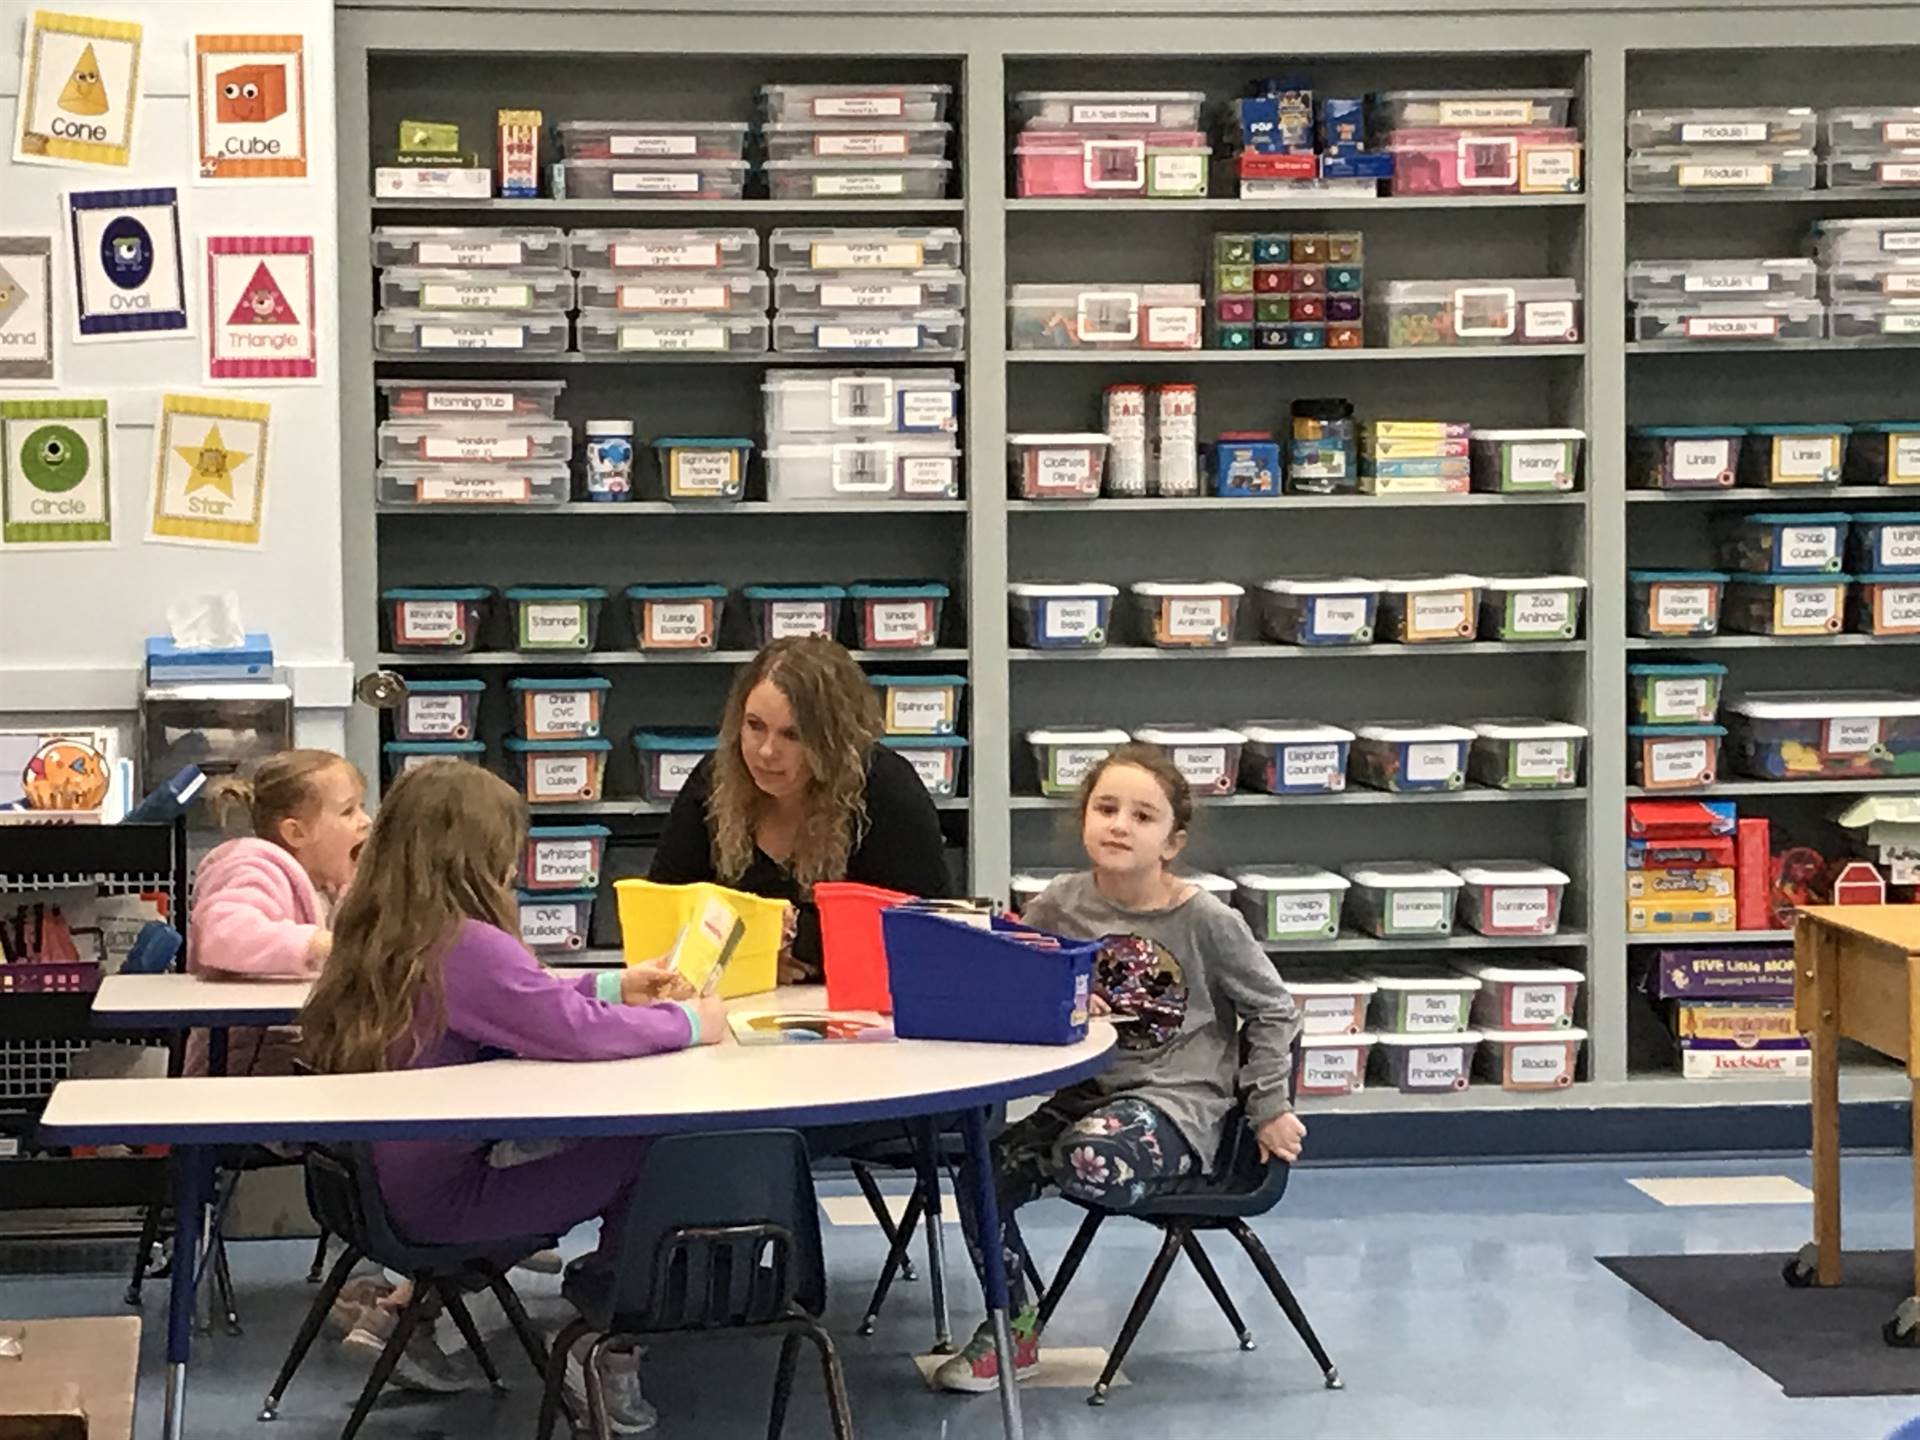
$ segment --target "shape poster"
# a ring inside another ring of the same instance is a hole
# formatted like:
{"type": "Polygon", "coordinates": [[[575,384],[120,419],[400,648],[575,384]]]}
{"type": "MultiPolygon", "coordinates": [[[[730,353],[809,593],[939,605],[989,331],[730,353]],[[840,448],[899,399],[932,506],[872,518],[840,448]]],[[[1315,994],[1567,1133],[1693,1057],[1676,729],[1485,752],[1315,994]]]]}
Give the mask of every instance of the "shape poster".
{"type": "Polygon", "coordinates": [[[300,35],[195,35],[193,45],[193,141],[197,175],[202,182],[305,180],[308,176],[307,96],[304,73],[304,41],[300,35]]]}
{"type": "Polygon", "coordinates": [[[308,380],[317,378],[316,282],[312,236],[212,236],[207,238],[206,331],[207,374],[213,382],[308,380]]]}
{"type": "Polygon", "coordinates": [[[125,168],[130,160],[139,94],[143,27],[138,23],[38,10],[29,21],[23,50],[14,159],[28,163],[92,165],[125,168]]]}
{"type": "Polygon", "coordinates": [[[111,544],[112,538],[111,430],[106,399],[41,398],[0,401],[0,545],[46,548],[111,544]]]}
{"type": "Polygon", "coordinates": [[[170,338],[190,333],[178,192],[169,186],[144,189],[70,192],[68,198],[77,336],[80,340],[170,338]]]}
{"type": "Polygon", "coordinates": [[[263,526],[271,406],[264,403],[213,397],[167,394],[163,399],[156,446],[156,463],[149,540],[216,547],[260,545],[263,526]]]}
{"type": "Polygon", "coordinates": [[[45,235],[0,235],[0,383],[46,381],[54,377],[52,238],[45,235]]]}

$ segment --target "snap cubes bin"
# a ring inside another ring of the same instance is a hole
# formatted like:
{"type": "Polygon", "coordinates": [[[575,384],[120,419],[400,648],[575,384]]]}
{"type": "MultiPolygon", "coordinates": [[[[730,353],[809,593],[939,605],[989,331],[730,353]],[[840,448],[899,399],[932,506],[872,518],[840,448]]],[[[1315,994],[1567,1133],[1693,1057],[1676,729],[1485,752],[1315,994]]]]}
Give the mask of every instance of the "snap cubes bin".
{"type": "Polygon", "coordinates": [[[1477,1071],[1509,1091],[1534,1091],[1566,1088],[1575,1082],[1580,1050],[1587,1037],[1587,1032],[1574,1026],[1550,1031],[1482,1029],[1476,1060],[1477,1071]]]}
{"type": "Polygon", "coordinates": [[[397,651],[468,653],[478,644],[486,604],[494,592],[487,587],[407,587],[386,589],[382,594],[390,645],[397,651]]]}
{"type": "Polygon", "coordinates": [[[486,744],[477,740],[461,741],[389,741],[383,747],[390,778],[395,779],[415,765],[448,759],[480,763],[486,754],[486,744]]]}
{"type": "Polygon", "coordinates": [[[1470,443],[1472,489],[1478,492],[1516,494],[1569,492],[1577,489],[1585,432],[1575,429],[1474,429],[1470,443]]]}
{"type": "Polygon", "coordinates": [[[1061,1045],[1074,1043],[1086,1036],[1092,974],[1098,943],[1059,939],[996,915],[986,928],[915,907],[899,906],[882,911],[881,922],[887,957],[895,1032],[900,1038],[1061,1045]]]}
{"type": "Polygon", "coordinates": [[[888,735],[951,735],[959,723],[966,678],[958,675],[876,674],[869,674],[868,679],[878,693],[883,724],[888,735]]]}
{"type": "Polygon", "coordinates": [[[1728,578],[1725,572],[1703,570],[1629,570],[1628,633],[1641,638],[1692,638],[1712,636],[1718,632],[1723,597],[1728,578]]]}
{"type": "Polygon", "coordinates": [[[578,952],[587,947],[596,890],[583,889],[571,891],[538,893],[525,890],[517,892],[519,936],[523,945],[536,954],[578,952]]]}
{"type": "Polygon", "coordinates": [[[1748,426],[1740,473],[1741,484],[1786,488],[1839,484],[1852,427],[1839,424],[1757,424],[1748,426]]]}
{"type": "Polygon", "coordinates": [[[1301,1036],[1297,1095],[1321,1098],[1349,1095],[1364,1092],[1368,1060],[1376,1037],[1371,1033],[1301,1036]]]}
{"type": "Polygon", "coordinates": [[[950,596],[950,587],[939,583],[873,582],[849,585],[848,597],[854,604],[859,648],[908,651],[937,647],[944,606],[950,596]]]}
{"type": "Polygon", "coordinates": [[[590,651],[595,647],[601,611],[608,593],[598,586],[568,587],[524,586],[508,588],[503,594],[511,607],[515,645],[520,651],[590,651]]]}
{"type": "Polygon", "coordinates": [[[624,960],[629,965],[662,960],[673,951],[683,930],[717,899],[729,907],[745,924],[745,933],[723,975],[717,993],[723,999],[768,993],[777,986],[777,964],[789,905],[784,901],[760,897],[709,883],[664,885],[636,877],[614,881],[624,960]]]}
{"type": "Polygon", "coordinates": [[[1833,693],[1777,692],[1748,694],[1727,704],[1729,763],[1737,772],[1763,780],[1854,779],[1920,775],[1920,696],[1888,691],[1850,691],[1833,693]]]}
{"type": "Polygon", "coordinates": [[[831,585],[749,585],[742,592],[750,604],[754,631],[761,646],[777,639],[817,635],[834,638],[838,632],[841,606],[848,594],[843,587],[831,585]]]}
{"type": "Polygon", "coordinates": [[[1380,1068],[1388,1081],[1404,1094],[1456,1093],[1470,1088],[1473,1061],[1481,1038],[1477,1031],[1461,1031],[1445,1035],[1396,1034],[1375,1032],[1375,1054],[1381,1057],[1380,1068]]]}
{"type": "MultiPolygon", "coordinates": [[[[1348,868],[1344,872],[1351,883],[1347,914],[1356,928],[1379,939],[1442,937],[1452,934],[1457,900],[1463,881],[1455,872],[1441,867],[1413,861],[1385,862],[1348,868]]],[[[1383,1028],[1406,1028],[1392,1024],[1383,1028]]]]}
{"type": "Polygon", "coordinates": [[[602,797],[606,762],[612,743],[604,738],[590,737],[566,740],[530,740],[512,735],[503,742],[523,794],[530,804],[556,804],[598,802],[602,797]]]}
{"type": "Polygon", "coordinates": [[[663,436],[652,441],[665,496],[669,501],[739,501],[744,495],[748,461],[754,442],[743,437],[703,437],[663,436]]]}
{"type": "Polygon", "coordinates": [[[1377,637],[1391,643],[1418,644],[1473,641],[1476,637],[1481,595],[1486,583],[1482,577],[1460,574],[1382,580],[1377,637]]]}
{"type": "Polygon", "coordinates": [[[716,732],[690,727],[637,728],[630,737],[639,767],[641,791],[647,800],[657,803],[671,802],[679,793],[696,767],[716,750],[719,741],[716,732]]]}
{"type": "Polygon", "coordinates": [[[1627,668],[1630,697],[1630,712],[1634,720],[1647,727],[1712,723],[1716,718],[1727,667],[1721,664],[1688,662],[1655,664],[1630,664],[1627,668]]]}
{"type": "Polygon", "coordinates": [[[1488,577],[1482,594],[1479,633],[1485,639],[1504,642],[1572,640],[1579,632],[1581,602],[1587,584],[1583,578],[1563,575],[1488,577]]]}
{"type": "Polygon", "coordinates": [[[1495,964],[1483,961],[1462,961],[1457,968],[1481,982],[1470,1012],[1472,1024],[1497,1031],[1554,1030],[1573,1026],[1578,991],[1585,978],[1578,970],[1534,964],[1495,964]]]}
{"type": "Polygon", "coordinates": [[[603,707],[612,682],[603,677],[514,678],[507,683],[513,702],[513,724],[516,735],[529,740],[567,740],[594,737],[601,733],[603,707]]]}
{"type": "Polygon", "coordinates": [[[393,738],[402,741],[467,741],[478,733],[478,713],[487,682],[479,679],[442,679],[408,678],[403,699],[394,712],[393,738]]]}
{"type": "Polygon", "coordinates": [[[1262,631],[1269,639],[1282,643],[1308,646],[1369,644],[1375,638],[1378,606],[1382,590],[1380,582],[1354,577],[1321,579],[1275,579],[1261,585],[1260,614],[1262,631]]]}
{"type": "Polygon", "coordinates": [[[1828,308],[1831,337],[1837,341],[1920,336],[1920,298],[1907,297],[1890,299],[1833,300],[1828,308]]]}
{"type": "Polygon", "coordinates": [[[567,265],[579,272],[610,270],[621,272],[712,272],[757,269],[761,261],[761,239],[752,228],[688,229],[655,228],[575,229],[566,237],[567,265]]]}
{"type": "Polygon", "coordinates": [[[1116,586],[1102,583],[1038,583],[1016,582],[1009,586],[1012,628],[1016,643],[1036,649],[1099,649],[1107,643],[1110,631],[1112,605],[1119,592],[1116,586]]]}
{"type": "Polygon", "coordinates": [[[1856,575],[1849,596],[1849,625],[1854,632],[1871,635],[1903,635],[1920,634],[1920,572],[1870,572],[1856,575]]]}
{"type": "Polygon", "coordinates": [[[1841,512],[1755,513],[1737,520],[1722,547],[1723,562],[1729,570],[1756,573],[1839,573],[1843,568],[1851,516],[1841,512]]]}
{"type": "Polygon", "coordinates": [[[1852,427],[1847,459],[1846,481],[1851,484],[1920,485],[1920,421],[1857,423],[1852,427]]]}
{"type": "Polygon", "coordinates": [[[1673,725],[1632,725],[1628,726],[1630,783],[1650,791],[1695,789],[1712,783],[1719,773],[1720,747],[1727,733],[1726,727],[1711,722],[1673,725]]]}
{"type": "Polygon", "coordinates": [[[1377,990],[1373,982],[1354,976],[1340,975],[1333,978],[1304,981],[1288,977],[1286,984],[1300,1012],[1303,1035],[1347,1035],[1365,1031],[1371,998],[1377,990]]]}
{"type": "Polygon", "coordinates": [[[1370,788],[1401,793],[1461,789],[1465,785],[1469,748],[1476,738],[1473,730],[1449,724],[1360,725],[1351,749],[1350,774],[1355,781],[1370,788]]]}
{"type": "Polygon", "coordinates": [[[912,765],[931,797],[938,799],[954,797],[960,792],[962,763],[967,741],[957,736],[883,735],[880,743],[898,752],[912,765]]]}
{"type": "Polygon", "coordinates": [[[1241,753],[1246,737],[1235,729],[1194,725],[1145,726],[1134,732],[1133,740],[1160,748],[1185,778],[1197,796],[1222,796],[1234,793],[1238,783],[1241,753]]]}
{"type": "Polygon", "coordinates": [[[642,651],[708,651],[716,648],[728,595],[726,586],[713,584],[655,585],[635,584],[625,590],[636,646],[642,651]]]}
{"type": "Polygon", "coordinates": [[[1201,648],[1224,648],[1232,643],[1236,617],[1245,588],[1233,582],[1210,582],[1142,581],[1130,586],[1147,643],[1162,649],[1201,648]]]}
{"type": "Polygon", "coordinates": [[[1021,433],[1008,436],[1011,491],[1015,498],[1030,500],[1091,500],[1099,497],[1110,440],[1104,433],[1060,434],[1021,433]]]}
{"type": "Polygon", "coordinates": [[[1480,784],[1504,790],[1559,789],[1577,786],[1588,732],[1581,726],[1556,720],[1527,719],[1476,721],[1468,763],[1468,777],[1480,784]]]}
{"type": "Polygon", "coordinates": [[[1628,437],[1628,484],[1634,488],[1672,490],[1720,489],[1734,486],[1747,433],[1744,426],[1690,426],[1686,427],[1647,427],[1631,430],[1628,437]]]}
{"type": "Polygon", "coordinates": [[[1131,738],[1125,730],[1095,727],[1053,727],[1028,731],[1025,738],[1034,751],[1041,795],[1059,798],[1074,795],[1089,772],[1117,748],[1128,743],[1131,738]]]}
{"type": "MultiPolygon", "coordinates": [[[[1312,865],[1274,865],[1234,871],[1234,900],[1257,940],[1271,944],[1332,940],[1338,936],[1342,906],[1351,882],[1339,874],[1312,865]]],[[[1354,1008],[1349,1006],[1348,1019],[1355,1019],[1354,1008]]],[[[1357,1031],[1358,1022],[1342,1028],[1357,1031]]]]}
{"type": "Polygon", "coordinates": [[[1241,755],[1241,779],[1254,791],[1272,794],[1336,793],[1345,789],[1353,731],[1309,720],[1252,721],[1238,727],[1247,739],[1241,755]]]}
{"type": "Polygon", "coordinates": [[[1852,515],[1848,549],[1848,569],[1866,572],[1920,571],[1920,512],[1890,512],[1857,512],[1852,515]]]}
{"type": "Polygon", "coordinates": [[[605,846],[612,833],[607,827],[598,825],[530,827],[523,852],[519,882],[525,891],[596,890],[603,868],[605,846]]]}
{"type": "Polygon", "coordinates": [[[1806,572],[1731,575],[1722,616],[1723,629],[1738,633],[1782,636],[1815,637],[1841,633],[1851,577],[1844,574],[1806,572]]]}
{"type": "Polygon", "coordinates": [[[1432,965],[1370,971],[1367,977],[1376,987],[1370,1020],[1376,1032],[1430,1036],[1458,1033],[1467,1030],[1472,1002],[1480,987],[1479,980],[1455,970],[1432,965]]]}
{"type": "Polygon", "coordinates": [[[1493,860],[1460,864],[1457,871],[1464,883],[1461,895],[1459,917],[1469,930],[1489,937],[1545,937],[1558,933],[1562,901],[1569,877],[1557,868],[1526,861],[1493,860]]]}
{"type": "Polygon", "coordinates": [[[1818,117],[1813,109],[1802,106],[1694,107],[1639,108],[1628,113],[1627,142],[1630,149],[1641,150],[1689,146],[1742,148],[1756,146],[1811,148],[1818,144],[1818,117]]]}

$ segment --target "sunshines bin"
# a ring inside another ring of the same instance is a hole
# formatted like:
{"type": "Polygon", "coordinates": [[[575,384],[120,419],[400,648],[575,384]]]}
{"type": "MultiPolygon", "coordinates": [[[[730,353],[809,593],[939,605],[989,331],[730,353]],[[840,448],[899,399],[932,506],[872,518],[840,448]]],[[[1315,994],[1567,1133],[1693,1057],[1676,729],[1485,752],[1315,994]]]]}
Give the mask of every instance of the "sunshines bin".
{"type": "Polygon", "coordinates": [[[881,912],[896,1035],[900,1038],[1058,1045],[1074,1044],[1086,1036],[1092,969],[1099,942],[1059,941],[1059,949],[1037,949],[1009,937],[1016,933],[1035,933],[1032,928],[995,916],[989,929],[911,906],[895,906],[881,912]]]}

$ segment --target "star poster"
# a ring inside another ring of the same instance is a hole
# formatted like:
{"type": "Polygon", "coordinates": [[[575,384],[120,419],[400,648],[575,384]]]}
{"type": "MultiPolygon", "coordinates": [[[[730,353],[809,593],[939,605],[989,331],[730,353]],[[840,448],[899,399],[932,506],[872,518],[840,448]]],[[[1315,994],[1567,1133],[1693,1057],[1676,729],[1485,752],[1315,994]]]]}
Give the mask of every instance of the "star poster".
{"type": "Polygon", "coordinates": [[[260,545],[263,529],[271,406],[263,403],[213,397],[166,394],[157,431],[155,476],[149,540],[215,547],[260,545]]]}
{"type": "Polygon", "coordinates": [[[65,548],[112,544],[112,493],[108,407],[106,399],[42,398],[0,401],[0,547],[65,548]]]}
{"type": "Polygon", "coordinates": [[[309,236],[212,236],[207,238],[206,328],[206,369],[210,382],[306,381],[317,378],[316,292],[313,237],[309,236]]]}
{"type": "Polygon", "coordinates": [[[76,338],[80,341],[178,337],[191,334],[178,192],[169,186],[144,189],[68,192],[68,207],[76,338]]]}
{"type": "Polygon", "coordinates": [[[54,378],[52,240],[48,235],[0,236],[0,386],[10,382],[44,382],[54,378]]]}
{"type": "Polygon", "coordinates": [[[301,182],[308,178],[306,91],[304,77],[304,40],[300,35],[251,35],[199,34],[193,41],[193,140],[198,182],[301,182]]]}
{"type": "Polygon", "coordinates": [[[138,23],[42,11],[34,11],[23,48],[14,160],[30,163],[128,167],[139,95],[143,27],[138,23]]]}

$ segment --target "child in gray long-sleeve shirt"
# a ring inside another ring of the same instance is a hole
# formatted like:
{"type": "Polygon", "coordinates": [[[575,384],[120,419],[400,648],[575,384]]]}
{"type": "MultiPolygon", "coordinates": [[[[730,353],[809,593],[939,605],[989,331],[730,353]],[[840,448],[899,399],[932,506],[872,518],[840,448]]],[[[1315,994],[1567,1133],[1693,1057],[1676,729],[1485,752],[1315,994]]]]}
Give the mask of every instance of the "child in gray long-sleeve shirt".
{"type": "MultiPolygon", "coordinates": [[[[996,1167],[1013,1305],[1016,1374],[1023,1379],[1040,1363],[1034,1311],[1020,1288],[1020,1240],[1012,1212],[1050,1187],[1077,1198],[1125,1205],[1211,1166],[1220,1147],[1222,1126],[1238,1092],[1246,1096],[1247,1120],[1265,1157],[1294,1161],[1306,1133],[1289,1102],[1291,1048],[1301,1022],[1276,969],[1238,913],[1170,870],[1186,843],[1193,803],[1187,782],[1158,749],[1125,745],[1089,773],[1079,792],[1082,838],[1092,869],[1059,878],[1027,907],[1023,920],[1063,936],[1103,940],[1094,975],[1092,1010],[1110,1014],[1118,1030],[1116,1058],[1107,1071],[1056,1094],[1030,1118],[1009,1127],[996,1144],[996,1167]]],[[[998,1376],[992,1330],[983,1324],[967,1347],[940,1368],[935,1379],[945,1389],[974,1392],[995,1388],[998,1376]]]]}

